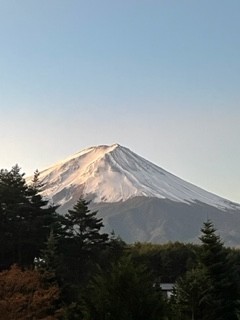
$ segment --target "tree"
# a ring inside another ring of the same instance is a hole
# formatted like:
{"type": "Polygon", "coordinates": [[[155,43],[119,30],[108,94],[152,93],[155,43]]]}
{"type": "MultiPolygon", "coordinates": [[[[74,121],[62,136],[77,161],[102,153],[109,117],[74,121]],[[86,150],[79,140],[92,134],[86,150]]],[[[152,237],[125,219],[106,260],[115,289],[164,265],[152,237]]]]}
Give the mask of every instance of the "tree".
{"type": "Polygon", "coordinates": [[[89,208],[90,202],[80,198],[74,206],[72,210],[68,210],[68,212],[65,216],[65,227],[66,237],[71,239],[75,239],[78,244],[80,248],[86,251],[90,251],[94,248],[98,248],[105,244],[108,240],[108,235],[104,233],[101,234],[100,231],[103,226],[102,218],[96,218],[97,210],[92,212],[89,208]]]}
{"type": "Polygon", "coordinates": [[[238,319],[239,303],[238,301],[239,297],[239,292],[238,287],[239,279],[235,268],[231,261],[228,251],[224,247],[220,237],[218,236],[212,222],[208,220],[201,229],[202,233],[200,239],[202,243],[202,252],[200,256],[200,262],[206,270],[207,275],[210,281],[210,285],[206,289],[206,293],[208,297],[208,301],[205,302],[204,307],[204,313],[203,320],[222,320],[229,319],[233,320],[238,319]]]}
{"type": "Polygon", "coordinates": [[[147,265],[148,268],[154,273],[156,278],[160,278],[161,282],[165,282],[174,283],[179,277],[184,275],[186,272],[188,270],[196,265],[196,254],[198,250],[199,252],[197,245],[187,244],[178,242],[170,243],[162,244],[140,243],[136,243],[129,248],[135,260],[147,265]]]}
{"type": "Polygon", "coordinates": [[[20,169],[16,164],[11,171],[3,170],[0,171],[0,226],[1,244],[3,244],[1,247],[1,259],[0,263],[2,269],[12,263],[15,258],[17,254],[16,245],[14,237],[19,235],[21,229],[15,227],[18,220],[21,224],[20,207],[26,206],[27,202],[27,187],[23,178],[23,174],[20,174],[20,169]]]}
{"type": "Polygon", "coordinates": [[[33,183],[29,185],[27,184],[23,173],[20,172],[20,168],[16,164],[10,171],[4,170],[0,170],[0,232],[2,245],[0,251],[0,268],[4,269],[15,263],[24,266],[28,266],[32,264],[35,257],[38,257],[42,249],[51,229],[58,220],[58,216],[56,212],[57,207],[48,205],[48,200],[43,199],[40,193],[41,189],[38,180],[38,172],[35,173],[33,183]]]}
{"type": "Polygon", "coordinates": [[[239,277],[229,254],[229,251],[224,247],[220,237],[216,234],[216,230],[209,219],[203,226],[200,239],[202,243],[198,258],[199,261],[197,267],[189,272],[176,283],[176,292],[174,298],[175,307],[183,317],[183,319],[206,320],[224,320],[229,319],[234,320],[238,320],[239,304],[239,277]]]}
{"type": "Polygon", "coordinates": [[[60,289],[55,285],[50,285],[46,284],[41,274],[35,270],[22,270],[14,264],[10,270],[1,272],[0,275],[0,320],[11,320],[15,319],[22,320],[43,319],[50,320],[59,319],[61,312],[59,305],[59,299],[60,289]]]}
{"type": "Polygon", "coordinates": [[[61,268],[61,262],[62,262],[59,256],[58,247],[58,240],[53,231],[52,229],[46,243],[45,244],[45,248],[41,250],[41,253],[39,258],[35,258],[35,263],[34,263],[37,270],[43,275],[44,279],[50,283],[56,283],[61,280],[58,278],[59,274],[59,268],[61,268]]]}
{"type": "Polygon", "coordinates": [[[204,303],[208,298],[206,292],[207,285],[209,284],[209,280],[207,276],[206,270],[199,266],[189,271],[187,271],[185,275],[179,278],[175,285],[175,290],[170,302],[171,307],[172,311],[172,319],[181,320],[181,319],[188,320],[197,320],[202,319],[202,307],[204,303]]]}
{"type": "MultiPolygon", "coordinates": [[[[108,234],[99,232],[103,226],[102,219],[96,217],[97,213],[96,211],[91,211],[88,206],[90,202],[80,198],[74,206],[64,217],[62,222],[63,228],[63,234],[59,241],[59,250],[63,257],[62,272],[61,276],[63,280],[71,285],[72,296],[74,296],[74,286],[78,292],[80,285],[82,286],[87,280],[90,273],[99,261],[100,254],[108,245],[108,234]]],[[[78,296],[77,291],[75,296],[78,296]]]]}
{"type": "Polygon", "coordinates": [[[124,257],[112,264],[110,272],[101,269],[97,275],[93,279],[90,283],[84,295],[82,302],[82,316],[84,320],[153,320],[159,320],[164,319],[164,303],[162,297],[161,292],[153,286],[153,279],[147,269],[142,264],[135,265],[129,257],[124,257]]]}

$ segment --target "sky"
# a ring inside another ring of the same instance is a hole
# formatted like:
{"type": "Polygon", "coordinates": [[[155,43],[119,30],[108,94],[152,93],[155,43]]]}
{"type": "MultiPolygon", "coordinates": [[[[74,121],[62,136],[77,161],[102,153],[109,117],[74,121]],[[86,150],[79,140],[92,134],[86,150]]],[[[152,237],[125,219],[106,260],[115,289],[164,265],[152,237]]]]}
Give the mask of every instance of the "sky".
{"type": "Polygon", "coordinates": [[[90,146],[119,143],[168,171],[200,187],[233,201],[240,202],[240,21],[240,0],[106,0],[20,0],[0,0],[0,168],[10,169],[16,162],[28,176],[37,169],[41,170],[72,154],[90,146]]]}

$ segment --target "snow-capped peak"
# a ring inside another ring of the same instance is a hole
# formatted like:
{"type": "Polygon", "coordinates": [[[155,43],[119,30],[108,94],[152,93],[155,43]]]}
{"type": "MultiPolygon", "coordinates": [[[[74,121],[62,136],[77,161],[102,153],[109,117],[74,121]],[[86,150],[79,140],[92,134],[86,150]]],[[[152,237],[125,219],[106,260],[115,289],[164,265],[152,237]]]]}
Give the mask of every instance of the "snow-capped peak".
{"type": "Polygon", "coordinates": [[[48,169],[40,172],[40,178],[45,185],[44,194],[51,198],[55,198],[55,202],[62,204],[69,202],[78,193],[77,198],[81,195],[86,196],[92,195],[94,202],[116,202],[123,201],[137,196],[154,197],[180,202],[189,203],[198,201],[213,206],[223,209],[237,207],[238,205],[219,197],[193,185],[175,176],[134,153],[130,150],[118,144],[114,144],[109,146],[103,145],[92,147],[81,151],[56,164],[48,169]]]}

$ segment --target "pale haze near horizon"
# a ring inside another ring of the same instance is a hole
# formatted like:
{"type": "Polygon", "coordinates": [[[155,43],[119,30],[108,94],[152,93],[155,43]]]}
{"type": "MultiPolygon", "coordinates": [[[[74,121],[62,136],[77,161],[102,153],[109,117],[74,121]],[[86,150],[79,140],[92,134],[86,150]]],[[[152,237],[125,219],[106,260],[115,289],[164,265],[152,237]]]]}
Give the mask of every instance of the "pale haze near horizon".
{"type": "Polygon", "coordinates": [[[0,143],[1,149],[0,168],[11,168],[16,162],[28,176],[37,168],[41,170],[80,150],[94,145],[119,143],[170,172],[200,187],[233,201],[240,202],[240,147],[239,143],[240,131],[240,58],[240,5],[239,1],[105,1],[67,1],[59,0],[25,1],[0,1],[0,37],[1,41],[0,60],[0,143]]]}

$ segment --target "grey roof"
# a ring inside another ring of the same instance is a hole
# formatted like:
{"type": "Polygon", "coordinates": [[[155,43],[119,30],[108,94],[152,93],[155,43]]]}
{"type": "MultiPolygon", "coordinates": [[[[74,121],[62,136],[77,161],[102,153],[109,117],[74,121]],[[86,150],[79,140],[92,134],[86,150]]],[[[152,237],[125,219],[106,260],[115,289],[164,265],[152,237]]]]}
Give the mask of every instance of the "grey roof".
{"type": "Polygon", "coordinates": [[[172,291],[174,286],[174,283],[161,283],[160,286],[163,291],[172,291]]]}

